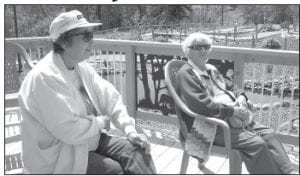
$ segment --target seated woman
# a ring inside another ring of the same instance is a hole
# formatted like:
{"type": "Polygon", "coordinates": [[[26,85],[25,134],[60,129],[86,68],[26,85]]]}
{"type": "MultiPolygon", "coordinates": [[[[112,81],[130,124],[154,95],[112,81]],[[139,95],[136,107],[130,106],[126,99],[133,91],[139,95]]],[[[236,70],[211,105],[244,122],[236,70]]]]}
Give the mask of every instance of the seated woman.
{"type": "MultiPolygon", "coordinates": [[[[240,150],[242,158],[250,174],[287,174],[292,173],[293,167],[282,145],[279,141],[274,130],[259,124],[252,120],[252,105],[245,94],[240,92],[235,93],[226,90],[224,79],[214,66],[206,63],[210,55],[212,41],[207,35],[200,33],[193,33],[185,39],[182,45],[183,50],[188,59],[188,63],[181,67],[177,74],[176,81],[176,90],[183,101],[190,109],[196,113],[226,120],[230,125],[232,148],[240,150]]],[[[221,128],[218,127],[215,138],[214,143],[218,145],[224,145],[224,136],[221,128]]],[[[184,121],[188,130],[194,122],[195,118],[185,115],[184,121]]],[[[188,132],[181,130],[181,133],[188,132]]]]}
{"type": "Polygon", "coordinates": [[[19,103],[23,119],[22,130],[22,143],[24,167],[31,174],[156,174],[156,169],[149,151],[150,145],[146,137],[136,131],[134,118],[130,117],[119,93],[112,84],[100,77],[94,68],[84,61],[89,58],[93,45],[93,33],[101,23],[89,23],[77,9],[62,13],[53,20],[50,26],[50,38],[54,48],[26,75],[19,92],[19,103]],[[104,130],[110,121],[128,137],[126,138],[109,135],[104,130]]]}

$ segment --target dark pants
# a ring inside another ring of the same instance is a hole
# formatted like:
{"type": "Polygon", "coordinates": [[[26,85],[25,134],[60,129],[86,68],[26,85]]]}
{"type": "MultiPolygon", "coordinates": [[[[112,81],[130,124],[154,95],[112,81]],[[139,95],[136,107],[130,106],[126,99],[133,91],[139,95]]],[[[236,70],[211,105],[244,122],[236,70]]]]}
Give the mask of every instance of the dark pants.
{"type": "MultiPolygon", "coordinates": [[[[237,129],[231,128],[231,136],[232,148],[240,150],[242,158],[250,174],[286,174],[293,170],[293,167],[283,147],[278,138],[277,134],[271,129],[262,125],[253,122],[250,126],[245,129],[237,129]]],[[[215,140],[215,144],[220,145],[224,145],[224,139],[223,132],[218,130],[215,140]]]]}
{"type": "Polygon", "coordinates": [[[140,147],[132,144],[127,140],[119,137],[112,136],[102,133],[99,143],[99,147],[94,152],[90,152],[89,157],[88,165],[87,174],[156,174],[155,166],[152,159],[151,154],[147,155],[144,150],[140,147]]]}

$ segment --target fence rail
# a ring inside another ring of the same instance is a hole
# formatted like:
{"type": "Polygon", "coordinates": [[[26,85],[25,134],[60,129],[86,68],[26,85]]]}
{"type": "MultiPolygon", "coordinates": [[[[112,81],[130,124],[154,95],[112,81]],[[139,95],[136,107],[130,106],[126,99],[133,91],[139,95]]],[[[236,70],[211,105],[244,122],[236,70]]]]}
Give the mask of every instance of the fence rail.
{"type": "MultiPolygon", "coordinates": [[[[299,119],[299,51],[291,51],[260,49],[241,48],[218,46],[213,46],[212,59],[221,59],[234,61],[234,84],[237,88],[244,89],[248,95],[256,101],[258,113],[256,113],[256,120],[268,126],[289,137],[294,141],[298,141],[299,132],[294,134],[290,132],[294,127],[289,123],[283,130],[279,128],[281,124],[295,118],[299,119]],[[285,89],[288,92],[286,96],[285,89]]],[[[94,41],[94,51],[88,60],[97,70],[103,76],[107,74],[105,78],[112,82],[122,94],[130,115],[138,118],[143,115],[137,107],[137,93],[138,95],[136,67],[139,62],[139,55],[156,55],[158,59],[163,58],[163,56],[171,56],[171,58],[184,57],[179,44],[137,41],[115,40],[96,39],[94,41]],[[117,74],[123,74],[124,79],[115,78],[117,74]]],[[[11,38],[6,40],[19,43],[25,47],[34,60],[39,61],[51,48],[51,44],[49,38],[45,37],[31,37],[29,38],[11,38]]],[[[174,123],[174,117],[170,116],[163,116],[166,122],[174,123]]],[[[156,114],[149,112],[147,116],[151,121],[151,115],[155,120],[156,114]]]]}
{"type": "Polygon", "coordinates": [[[181,43],[185,37],[194,32],[202,32],[212,37],[214,41],[215,45],[240,47],[259,48],[265,47],[268,48],[274,47],[274,49],[278,49],[278,47],[284,50],[293,50],[297,51],[299,48],[299,40],[293,36],[297,32],[296,29],[292,30],[294,26],[283,26],[279,24],[271,24],[243,25],[233,22],[220,25],[222,24],[210,23],[187,23],[164,25],[146,25],[144,24],[132,26],[116,28],[100,31],[98,32],[99,36],[103,37],[106,39],[114,39],[137,40],[167,42],[176,42],[181,43]],[[271,46],[266,42],[262,42],[267,38],[271,38],[276,40],[280,46],[277,44],[271,46]]]}

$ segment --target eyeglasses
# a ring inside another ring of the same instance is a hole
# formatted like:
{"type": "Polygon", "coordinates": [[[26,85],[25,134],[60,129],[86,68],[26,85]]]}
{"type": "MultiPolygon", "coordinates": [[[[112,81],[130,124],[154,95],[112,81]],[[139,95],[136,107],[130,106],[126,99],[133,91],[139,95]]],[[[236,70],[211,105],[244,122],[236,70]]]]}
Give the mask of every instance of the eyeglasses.
{"type": "Polygon", "coordinates": [[[202,50],[203,47],[206,51],[207,50],[210,49],[211,45],[207,44],[202,44],[204,45],[194,45],[187,47],[190,48],[193,50],[202,50]]]}
{"type": "Polygon", "coordinates": [[[92,39],[93,39],[93,33],[91,32],[83,32],[85,33],[81,33],[73,34],[76,36],[83,35],[83,41],[88,42],[92,39]]]}

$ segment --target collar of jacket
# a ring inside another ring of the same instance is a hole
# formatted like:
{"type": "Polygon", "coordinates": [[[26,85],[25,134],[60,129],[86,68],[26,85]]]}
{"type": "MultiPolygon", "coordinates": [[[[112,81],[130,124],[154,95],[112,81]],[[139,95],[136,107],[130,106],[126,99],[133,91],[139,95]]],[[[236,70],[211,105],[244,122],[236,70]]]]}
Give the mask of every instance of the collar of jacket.
{"type": "Polygon", "coordinates": [[[211,71],[209,70],[208,70],[205,64],[206,72],[199,69],[199,68],[192,60],[188,60],[189,65],[191,66],[193,70],[197,72],[200,76],[202,76],[206,78],[209,78],[208,71],[211,71]]]}

